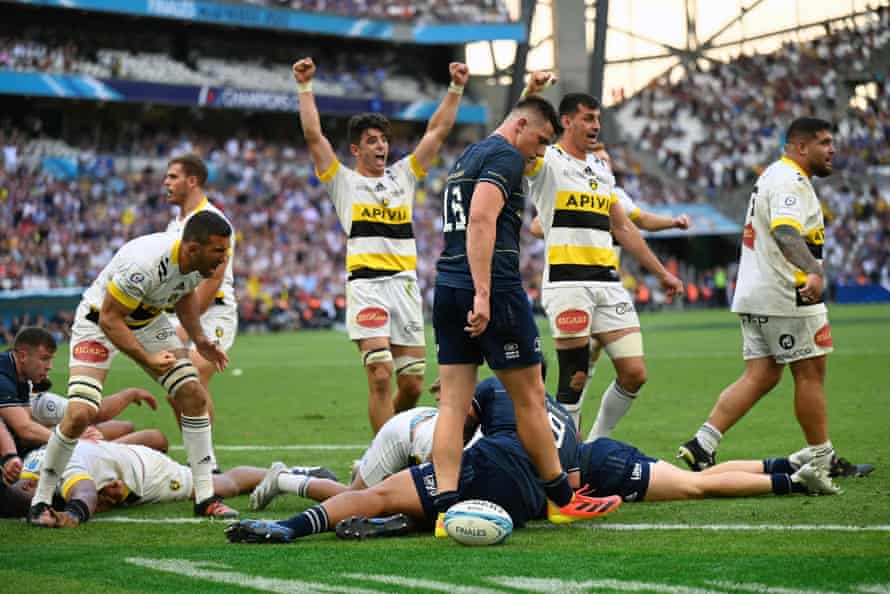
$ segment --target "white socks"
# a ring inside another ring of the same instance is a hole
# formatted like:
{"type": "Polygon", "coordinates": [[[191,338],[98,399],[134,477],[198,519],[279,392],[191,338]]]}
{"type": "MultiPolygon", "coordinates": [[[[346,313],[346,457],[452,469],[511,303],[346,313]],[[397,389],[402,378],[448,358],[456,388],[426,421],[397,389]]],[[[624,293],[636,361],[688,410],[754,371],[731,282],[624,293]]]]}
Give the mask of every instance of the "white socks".
{"type": "Polygon", "coordinates": [[[705,422],[696,433],[695,437],[698,442],[707,453],[712,455],[718,447],[719,443],[723,436],[721,432],[708,422],[705,422]]]}
{"type": "Polygon", "coordinates": [[[629,392],[620,386],[613,380],[602,396],[600,407],[596,420],[587,438],[588,442],[599,438],[608,436],[620,420],[628,411],[638,394],[629,392]]]}
{"type": "Polygon", "coordinates": [[[77,437],[71,438],[63,435],[57,425],[49,439],[41,466],[40,475],[37,488],[32,500],[32,505],[39,503],[51,504],[53,495],[59,480],[73,453],[78,441],[77,437]]]}
{"type": "Polygon", "coordinates": [[[192,472],[196,503],[201,503],[214,495],[212,473],[214,462],[212,451],[212,439],[209,415],[205,414],[201,416],[192,417],[182,414],[181,419],[182,435],[188,462],[192,472]]]}
{"type": "Polygon", "coordinates": [[[278,475],[278,487],[280,491],[291,494],[295,494],[301,497],[306,497],[306,493],[311,477],[304,475],[298,475],[285,471],[278,475]]]}

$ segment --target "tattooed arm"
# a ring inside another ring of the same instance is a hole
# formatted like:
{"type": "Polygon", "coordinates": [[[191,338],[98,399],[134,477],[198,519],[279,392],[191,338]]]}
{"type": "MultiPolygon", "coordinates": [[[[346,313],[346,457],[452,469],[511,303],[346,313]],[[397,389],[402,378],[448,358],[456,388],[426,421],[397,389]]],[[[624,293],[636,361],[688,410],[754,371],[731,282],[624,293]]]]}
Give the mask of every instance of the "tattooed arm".
{"type": "Polygon", "coordinates": [[[824,274],[822,266],[810,252],[803,238],[795,227],[788,225],[778,225],[772,232],[773,236],[777,243],[782,253],[789,262],[807,274],[806,284],[799,289],[803,301],[816,301],[821,297],[824,285],[824,274]]]}

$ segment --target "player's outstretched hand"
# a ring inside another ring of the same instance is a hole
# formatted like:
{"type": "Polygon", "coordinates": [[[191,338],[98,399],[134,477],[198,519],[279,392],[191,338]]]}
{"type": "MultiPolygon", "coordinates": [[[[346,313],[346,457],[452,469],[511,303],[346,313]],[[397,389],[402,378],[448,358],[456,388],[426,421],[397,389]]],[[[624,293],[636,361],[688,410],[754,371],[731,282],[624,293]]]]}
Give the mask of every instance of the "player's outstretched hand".
{"type": "Polygon", "coordinates": [[[294,62],[292,69],[294,78],[297,83],[308,83],[313,79],[316,69],[316,67],[311,57],[306,57],[294,62]]]}
{"type": "Polygon", "coordinates": [[[468,324],[464,329],[469,333],[471,337],[477,337],[483,333],[486,329],[490,319],[490,306],[489,299],[475,295],[474,300],[473,310],[468,312],[467,319],[468,324]]]}
{"type": "Polygon", "coordinates": [[[666,296],[670,297],[682,295],[684,293],[684,289],[682,281],[668,271],[666,274],[660,281],[661,286],[664,291],[666,296]]]}
{"type": "Polygon", "coordinates": [[[806,303],[815,303],[821,298],[824,288],[824,280],[821,274],[808,273],[806,282],[804,286],[800,288],[800,292],[801,300],[806,303]]]}
{"type": "Polygon", "coordinates": [[[148,356],[147,366],[158,376],[163,375],[169,371],[175,363],[176,359],[172,353],[168,351],[159,351],[161,352],[149,353],[148,356]]]}
{"type": "Polygon", "coordinates": [[[195,346],[199,353],[208,361],[214,364],[217,371],[223,371],[228,364],[228,356],[218,345],[208,340],[205,340],[200,342],[196,342],[195,346]]]}
{"type": "Polygon", "coordinates": [[[681,229],[688,229],[692,226],[690,216],[683,214],[673,218],[673,227],[681,229]]]}
{"type": "Polygon", "coordinates": [[[8,485],[12,484],[18,480],[22,467],[22,459],[18,456],[14,456],[5,462],[2,467],[2,481],[8,485]]]}
{"type": "Polygon", "coordinates": [[[144,402],[153,410],[157,410],[157,402],[154,396],[147,390],[140,388],[130,388],[126,390],[130,402],[139,406],[144,402]]]}
{"type": "Polygon", "coordinates": [[[466,85],[469,77],[469,70],[466,64],[459,62],[453,62],[449,64],[449,69],[451,77],[451,80],[454,84],[462,87],[466,85]]]}
{"type": "Polygon", "coordinates": [[[52,512],[56,522],[55,525],[56,528],[73,528],[79,526],[79,521],[73,516],[67,512],[63,511],[57,511],[53,510],[52,512]]]}

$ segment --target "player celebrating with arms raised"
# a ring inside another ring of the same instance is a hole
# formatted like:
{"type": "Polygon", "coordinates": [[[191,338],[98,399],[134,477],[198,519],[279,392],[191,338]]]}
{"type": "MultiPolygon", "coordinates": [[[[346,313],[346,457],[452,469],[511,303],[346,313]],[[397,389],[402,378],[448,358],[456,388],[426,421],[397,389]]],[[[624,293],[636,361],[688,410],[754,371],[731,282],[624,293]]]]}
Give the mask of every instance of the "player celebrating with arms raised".
{"type": "Polygon", "coordinates": [[[350,119],[347,133],[351,151],[356,160],[356,169],[349,169],[339,162],[329,141],[322,133],[319,116],[312,91],[312,82],[316,68],[311,58],[303,58],[293,65],[299,100],[301,126],[319,178],[328,190],[342,225],[347,235],[347,325],[349,337],[357,343],[366,371],[369,388],[369,418],[375,434],[393,414],[414,407],[422,391],[425,365],[425,343],[421,295],[417,285],[416,264],[417,255],[412,225],[412,208],[417,181],[423,179],[454,123],[468,73],[466,64],[450,63],[451,84],[441,104],[429,121],[426,132],[412,154],[387,167],[389,122],[380,114],[360,114],[350,119]],[[397,394],[392,395],[393,369],[397,377],[397,394]]]}

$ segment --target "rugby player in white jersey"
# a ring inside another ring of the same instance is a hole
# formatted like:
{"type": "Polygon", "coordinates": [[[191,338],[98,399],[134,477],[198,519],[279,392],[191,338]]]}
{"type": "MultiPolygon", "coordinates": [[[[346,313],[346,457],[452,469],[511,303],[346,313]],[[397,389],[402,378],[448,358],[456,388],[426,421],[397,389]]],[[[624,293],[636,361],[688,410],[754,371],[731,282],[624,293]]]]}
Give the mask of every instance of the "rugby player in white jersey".
{"type": "Polygon", "coordinates": [[[803,117],[793,121],[788,128],[783,156],[767,168],[757,181],[750,199],[745,221],[736,289],[731,310],[740,316],[745,369],[741,377],[721,393],[708,418],[692,439],[680,446],[678,455],[695,471],[714,466],[716,449],[723,435],[781,380],[786,364],[790,367],[794,382],[795,413],[809,447],[809,461],[798,472],[819,483],[821,493],[834,494],[840,491],[829,477],[834,451],[829,435],[824,382],[827,355],[833,348],[826,307],[823,302],[824,274],[822,255],[824,240],[823,210],[811,182],[812,177],[825,177],[831,173],[834,150],[831,123],[820,119],[803,117]]]}
{"type": "MultiPolygon", "coordinates": [[[[688,229],[691,225],[691,218],[685,214],[672,217],[642,210],[616,181],[611,158],[602,142],[593,146],[592,154],[603,162],[612,174],[612,182],[620,204],[628,218],[640,229],[653,232],[671,229],[688,229]]],[[[578,430],[581,431],[581,410],[595,370],[595,366],[603,347],[597,339],[591,339],[591,356],[584,388],[573,412],[573,416],[578,430]]],[[[601,402],[601,409],[587,437],[587,441],[592,441],[600,437],[607,437],[610,430],[609,423],[611,423],[610,402],[604,398],[601,402]]],[[[544,232],[540,217],[535,216],[529,230],[535,236],[544,239],[544,232]]],[[[616,241],[612,246],[617,260],[620,264],[621,246],[616,241]]],[[[632,294],[629,298],[633,300],[632,294]]]]}
{"type": "Polygon", "coordinates": [[[372,429],[375,433],[393,414],[414,407],[422,391],[425,362],[425,342],[421,294],[417,285],[416,264],[417,257],[412,225],[412,210],[416,185],[426,174],[454,123],[468,73],[466,64],[452,63],[450,67],[451,84],[439,107],[430,119],[424,135],[412,153],[394,164],[386,166],[389,149],[388,120],[379,114],[356,115],[349,121],[348,140],[355,162],[355,170],[340,163],[329,141],[323,134],[312,90],[312,82],[316,68],[311,58],[304,58],[293,64],[293,74],[297,84],[301,126],[319,178],[328,191],[347,236],[347,326],[349,338],[356,342],[364,363],[369,389],[369,416],[372,429]],[[392,377],[395,369],[397,389],[393,396],[392,377]]]}
{"type": "MultiPolygon", "coordinates": [[[[624,211],[614,190],[613,176],[604,162],[592,154],[600,129],[600,106],[598,100],[588,94],[572,93],[562,99],[559,110],[564,132],[557,144],[550,146],[527,172],[531,197],[538,211],[546,242],[546,265],[543,282],[542,303],[550,321],[556,347],[559,370],[557,399],[572,415],[577,425],[581,395],[586,383],[592,337],[599,342],[612,360],[617,376],[603,394],[600,416],[601,435],[607,435],[627,412],[647,378],[639,321],[631,299],[619,280],[612,236],[658,278],[668,297],[683,292],[682,283],[662,266],[624,211]]],[[[525,94],[539,92],[550,80],[550,73],[538,72],[531,77],[525,94]]]]}
{"type": "Polygon", "coordinates": [[[53,492],[81,434],[94,421],[101,401],[104,380],[118,351],[122,351],[138,364],[180,403],[184,446],[195,483],[195,515],[214,517],[233,517],[238,514],[213,495],[212,474],[212,438],[207,406],[207,391],[199,380],[197,371],[164,311],[168,307],[174,308],[182,325],[202,356],[222,371],[228,362],[226,353],[205,335],[200,324],[197,300],[194,290],[203,278],[210,278],[225,261],[230,247],[231,228],[222,217],[210,212],[201,212],[189,219],[181,238],[167,232],[143,236],[126,243],[116,254],[85,293],[77,309],[71,335],[68,391],[69,403],[63,418],[50,437],[36,492],[28,517],[30,524],[53,526],[55,519],[49,508],[53,492]]]}
{"type": "MultiPolygon", "coordinates": [[[[57,493],[66,501],[65,509],[52,512],[57,527],[73,527],[83,523],[98,512],[103,512],[119,506],[187,501],[192,495],[194,483],[191,469],[175,461],[163,453],[167,447],[167,438],[159,430],[143,430],[132,435],[150,446],[104,441],[78,441],[71,458],[62,473],[57,493]]],[[[220,497],[232,497],[250,492],[262,481],[267,472],[263,467],[239,466],[212,477],[214,494],[220,497]]],[[[34,451],[26,455],[20,477],[22,482],[16,486],[27,492],[33,488],[45,455],[45,447],[34,451]]],[[[311,473],[315,476],[337,477],[323,467],[295,467],[284,470],[286,475],[295,478],[301,473],[311,473]]],[[[284,487],[282,491],[297,493],[284,487]]]]}
{"type": "MultiPolygon", "coordinates": [[[[238,314],[234,288],[234,258],[235,228],[221,210],[211,203],[206,194],[204,188],[208,175],[207,167],[201,158],[194,154],[186,154],[174,158],[169,161],[164,183],[168,203],[179,207],[178,215],[168,224],[167,231],[181,236],[188,219],[198,212],[207,211],[213,212],[225,219],[232,229],[230,240],[231,246],[225,265],[218,267],[212,278],[204,279],[195,290],[204,333],[228,354],[237,332],[238,314]]],[[[214,422],[214,406],[209,388],[210,382],[216,371],[216,366],[204,358],[189,341],[183,328],[178,325],[177,333],[185,346],[191,346],[188,356],[198,371],[201,383],[208,391],[208,412],[212,425],[214,422]]],[[[173,408],[179,422],[182,412],[178,407],[175,399],[168,395],[167,399],[173,408]]],[[[216,458],[213,453],[214,471],[218,470],[216,458]]]]}

